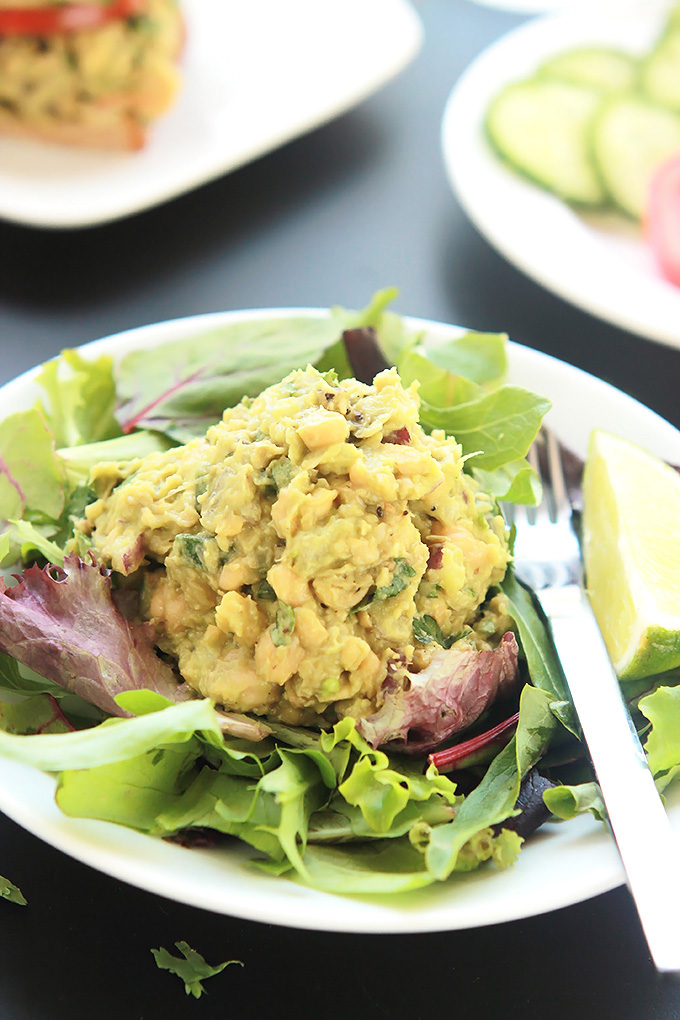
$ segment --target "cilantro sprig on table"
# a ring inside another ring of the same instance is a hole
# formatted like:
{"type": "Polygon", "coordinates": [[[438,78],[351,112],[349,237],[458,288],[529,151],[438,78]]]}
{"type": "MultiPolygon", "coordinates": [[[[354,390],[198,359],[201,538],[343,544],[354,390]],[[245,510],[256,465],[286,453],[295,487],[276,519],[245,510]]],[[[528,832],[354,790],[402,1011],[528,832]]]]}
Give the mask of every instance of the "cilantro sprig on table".
{"type": "Polygon", "coordinates": [[[215,966],[208,965],[202,955],[192,948],[184,941],[176,941],[175,946],[182,954],[179,958],[173,955],[163,947],[151,950],[159,969],[167,970],[180,978],[184,983],[186,995],[193,995],[198,1000],[205,990],[202,982],[211,977],[215,976],[233,964],[243,967],[243,961],[234,959],[223,962],[215,966]]]}
{"type": "Polygon", "coordinates": [[[27,904],[27,901],[19,888],[10,881],[2,876],[0,876],[0,898],[4,899],[22,906],[27,904]]]}

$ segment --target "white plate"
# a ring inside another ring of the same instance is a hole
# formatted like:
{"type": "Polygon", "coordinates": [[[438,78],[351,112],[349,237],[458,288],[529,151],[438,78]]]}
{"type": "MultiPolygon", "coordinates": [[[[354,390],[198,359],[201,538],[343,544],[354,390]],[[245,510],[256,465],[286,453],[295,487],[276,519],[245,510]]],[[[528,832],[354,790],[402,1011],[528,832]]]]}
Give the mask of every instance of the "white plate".
{"type": "MultiPolygon", "coordinates": [[[[613,842],[603,827],[588,816],[563,824],[548,824],[532,839],[513,868],[502,872],[486,867],[432,888],[399,896],[346,898],[310,890],[285,879],[266,876],[247,866],[247,852],[237,847],[215,851],[188,849],[108,823],[62,816],[54,802],[54,780],[36,770],[0,759],[0,809],[30,832],[75,858],[121,880],[175,900],[225,914],[296,927],[349,932],[420,932],[474,927],[533,915],[583,900],[623,883],[623,873],[613,842]]],[[[531,349],[510,344],[510,379],[549,397],[554,405],[548,419],[559,435],[583,456],[592,427],[605,427],[642,444],[675,463],[680,463],[680,433],[652,411],[605,383],[573,367],[531,349]]],[[[320,314],[311,310],[221,313],[156,324],[100,340],[82,349],[93,356],[104,352],[119,356],[129,350],[193,335],[237,319],[294,314],[320,314]]],[[[30,371],[1,390],[4,415],[32,405],[38,392],[30,371]]],[[[455,327],[412,319],[413,328],[425,328],[438,336],[452,336],[455,327]]],[[[671,790],[672,820],[680,832],[680,791],[671,790]]]]}
{"type": "Polygon", "coordinates": [[[406,0],[181,0],[187,23],[187,45],[182,61],[184,81],[176,106],[152,128],[145,150],[134,153],[103,153],[0,138],[0,217],[42,227],[80,227],[110,221],[166,201],[238,167],[337,116],[371,94],[401,70],[416,55],[422,39],[421,21],[406,0]]]}
{"type": "Polygon", "coordinates": [[[610,13],[616,13],[623,7],[632,7],[635,3],[641,9],[647,5],[648,0],[471,0],[471,2],[484,6],[518,13],[535,14],[553,12],[577,11],[581,14],[592,14],[595,9],[605,10],[610,13]]]}
{"type": "Polygon", "coordinates": [[[669,4],[646,0],[644,10],[639,6],[618,14],[559,15],[536,19],[506,35],[479,56],[460,78],[448,100],[443,120],[442,139],[445,164],[451,184],[465,210],[482,234],[511,262],[556,294],[604,319],[648,338],[680,348],[680,290],[663,279],[639,230],[618,217],[602,218],[580,216],[557,198],[515,174],[496,157],[483,136],[483,122],[489,102],[506,84],[529,76],[545,60],[572,47],[600,44],[620,48],[635,54],[645,52],[658,32],[669,4]]]}

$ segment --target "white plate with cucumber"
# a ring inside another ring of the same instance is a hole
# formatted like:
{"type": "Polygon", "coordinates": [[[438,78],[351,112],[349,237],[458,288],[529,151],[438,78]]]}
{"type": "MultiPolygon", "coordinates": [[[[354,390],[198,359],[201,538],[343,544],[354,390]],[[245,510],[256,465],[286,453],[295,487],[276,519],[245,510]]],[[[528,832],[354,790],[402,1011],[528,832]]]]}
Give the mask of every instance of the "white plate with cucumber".
{"type": "Polygon", "coordinates": [[[566,14],[535,19],[500,39],[477,58],[459,80],[448,101],[442,125],[443,153],[449,180],[463,207],[482,234],[511,262],[553,292],[597,316],[647,338],[680,348],[680,287],[666,280],[642,227],[650,180],[658,166],[680,152],[680,5],[657,0],[586,17],[566,14]]]}

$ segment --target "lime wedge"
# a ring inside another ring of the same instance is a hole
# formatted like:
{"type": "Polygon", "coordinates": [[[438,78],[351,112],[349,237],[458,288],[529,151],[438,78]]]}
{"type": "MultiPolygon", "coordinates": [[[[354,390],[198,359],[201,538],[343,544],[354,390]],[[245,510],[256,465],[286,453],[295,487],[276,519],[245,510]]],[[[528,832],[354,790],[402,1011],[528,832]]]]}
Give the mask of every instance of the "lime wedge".
{"type": "Polygon", "coordinates": [[[636,445],[603,431],[592,433],[583,482],[583,550],[587,585],[594,611],[615,669],[621,679],[639,679],[680,665],[680,473],[636,445]]]}

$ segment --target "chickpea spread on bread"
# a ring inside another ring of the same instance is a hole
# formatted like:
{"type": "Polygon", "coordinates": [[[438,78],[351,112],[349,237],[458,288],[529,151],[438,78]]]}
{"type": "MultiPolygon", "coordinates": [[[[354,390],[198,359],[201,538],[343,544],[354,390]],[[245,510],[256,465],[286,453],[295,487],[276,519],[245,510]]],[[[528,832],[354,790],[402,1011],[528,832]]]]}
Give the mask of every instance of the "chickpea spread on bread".
{"type": "Polygon", "coordinates": [[[183,42],[184,26],[177,0],[71,0],[66,4],[0,0],[0,134],[82,146],[113,149],[135,149],[143,146],[148,125],[170,107],[180,84],[176,61],[183,42]]]}
{"type": "Polygon", "coordinates": [[[154,626],[159,647],[174,660],[187,684],[230,710],[255,713],[293,724],[311,724],[369,715],[381,706],[383,680],[397,668],[424,669],[441,646],[424,632],[423,620],[448,644],[460,634],[477,647],[491,647],[509,627],[500,598],[488,600],[489,588],[501,581],[510,557],[502,519],[464,470],[460,445],[440,431],[427,434],[419,424],[417,387],[404,388],[394,368],[378,374],[371,386],[352,379],[338,382],[308,366],[232,408],[200,439],[132,462],[97,464],[90,479],[99,498],[88,506],[80,529],[89,534],[96,558],[140,588],[140,614],[154,626]]]}

